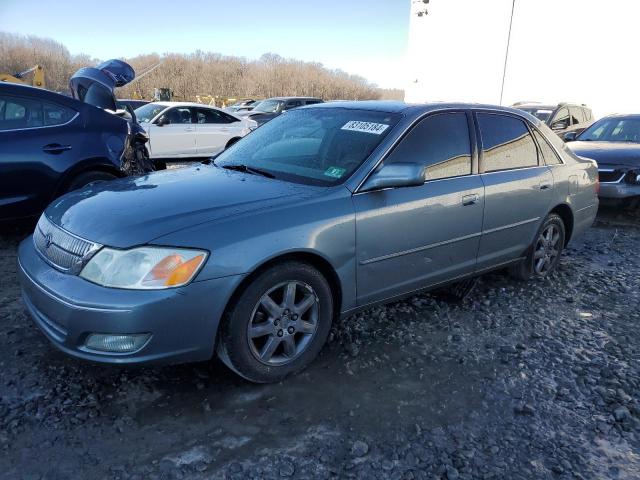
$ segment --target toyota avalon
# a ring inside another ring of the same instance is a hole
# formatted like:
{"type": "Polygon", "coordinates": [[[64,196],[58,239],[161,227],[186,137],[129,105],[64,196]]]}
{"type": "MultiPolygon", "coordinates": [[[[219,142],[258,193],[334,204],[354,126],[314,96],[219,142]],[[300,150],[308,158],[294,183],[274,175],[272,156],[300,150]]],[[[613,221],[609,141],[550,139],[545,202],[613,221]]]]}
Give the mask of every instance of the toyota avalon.
{"type": "Polygon", "coordinates": [[[333,320],[373,305],[506,267],[519,279],[551,275],[566,244],[592,224],[598,207],[596,162],[577,157],[544,125],[530,114],[507,108],[460,104],[411,105],[382,102],[340,102],[305,107],[283,113],[206,164],[90,186],[57,199],[45,210],[33,235],[19,246],[19,262],[24,301],[37,326],[61,351],[81,359],[114,364],[171,363],[207,360],[216,354],[240,376],[255,382],[275,382],[304,368],[317,356],[327,338],[333,320]]]}

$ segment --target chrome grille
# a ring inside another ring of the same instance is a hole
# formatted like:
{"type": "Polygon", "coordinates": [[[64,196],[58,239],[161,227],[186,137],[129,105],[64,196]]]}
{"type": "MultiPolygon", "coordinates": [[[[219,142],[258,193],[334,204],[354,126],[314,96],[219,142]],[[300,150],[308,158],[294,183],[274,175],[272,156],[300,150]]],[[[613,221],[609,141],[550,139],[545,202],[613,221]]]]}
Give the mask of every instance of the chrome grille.
{"type": "Polygon", "coordinates": [[[43,214],[40,218],[34,232],[33,238],[36,249],[45,260],[53,267],[64,272],[74,274],[78,274],[84,265],[102,245],[82,239],[62,229],[54,224],[43,214]]]}

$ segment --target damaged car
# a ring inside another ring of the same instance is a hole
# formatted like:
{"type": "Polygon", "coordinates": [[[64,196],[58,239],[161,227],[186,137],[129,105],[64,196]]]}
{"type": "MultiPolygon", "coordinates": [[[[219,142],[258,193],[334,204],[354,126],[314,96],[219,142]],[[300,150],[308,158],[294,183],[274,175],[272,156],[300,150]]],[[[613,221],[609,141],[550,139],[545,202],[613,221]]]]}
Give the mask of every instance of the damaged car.
{"type": "Polygon", "coordinates": [[[112,60],[97,66],[80,69],[70,80],[71,97],[34,87],[0,82],[0,221],[32,217],[40,214],[51,201],[65,193],[95,183],[148,172],[158,168],[148,158],[145,145],[149,139],[144,130],[130,113],[117,107],[114,89],[132,81],[136,74],[129,65],[118,60],[112,60]]]}
{"type": "Polygon", "coordinates": [[[598,169],[600,185],[599,197],[606,202],[625,206],[636,209],[640,204],[640,115],[634,115],[612,115],[599,120],[581,134],[576,136],[573,132],[566,134],[564,139],[571,150],[578,155],[595,160],[598,164],[598,169]]]}

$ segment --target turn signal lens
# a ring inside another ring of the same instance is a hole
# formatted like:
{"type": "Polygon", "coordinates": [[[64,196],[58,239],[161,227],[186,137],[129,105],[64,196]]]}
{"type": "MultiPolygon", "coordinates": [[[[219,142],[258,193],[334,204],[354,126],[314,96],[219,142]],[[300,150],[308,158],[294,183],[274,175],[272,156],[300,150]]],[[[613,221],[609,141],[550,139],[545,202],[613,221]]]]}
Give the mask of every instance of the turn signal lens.
{"type": "Polygon", "coordinates": [[[80,274],[82,278],[107,287],[134,289],[161,289],[181,286],[186,284],[193,279],[207,258],[208,253],[200,250],[154,247],[140,247],[128,250],[118,250],[104,247],[89,261],[80,274]]]}
{"type": "Polygon", "coordinates": [[[174,269],[170,273],[165,283],[168,286],[175,286],[183,284],[189,281],[200,266],[204,259],[204,255],[200,255],[180,264],[174,269]]]}

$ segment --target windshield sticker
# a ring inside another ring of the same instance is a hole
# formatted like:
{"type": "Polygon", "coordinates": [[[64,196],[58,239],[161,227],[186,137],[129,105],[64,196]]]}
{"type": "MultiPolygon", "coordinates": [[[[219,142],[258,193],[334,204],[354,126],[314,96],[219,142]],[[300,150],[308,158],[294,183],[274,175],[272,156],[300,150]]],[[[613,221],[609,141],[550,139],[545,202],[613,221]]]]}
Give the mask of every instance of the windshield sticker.
{"type": "Polygon", "coordinates": [[[334,178],[341,178],[344,174],[346,170],[344,168],[334,167],[332,166],[327,169],[324,173],[325,176],[328,176],[334,178]]]}
{"type": "Polygon", "coordinates": [[[354,131],[374,134],[379,135],[383,133],[390,125],[384,124],[376,123],[360,121],[348,121],[341,129],[343,130],[354,131]]]}

